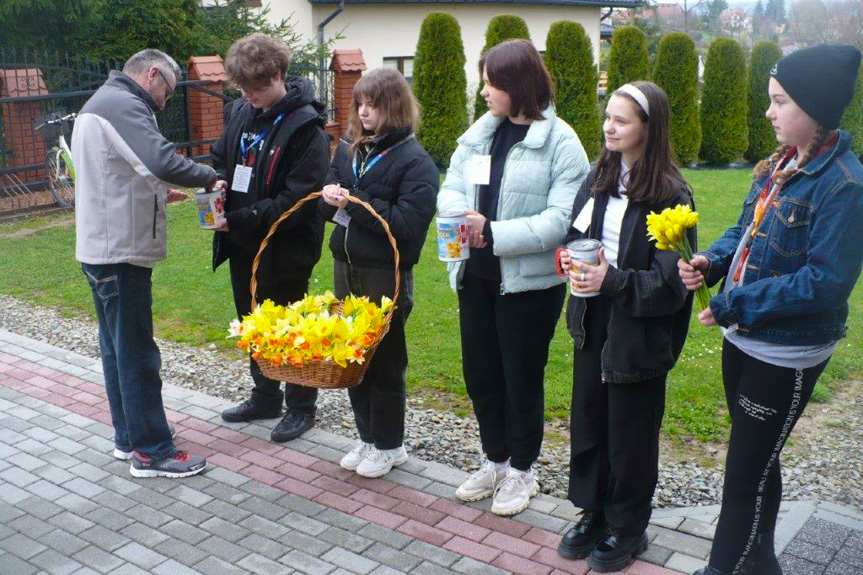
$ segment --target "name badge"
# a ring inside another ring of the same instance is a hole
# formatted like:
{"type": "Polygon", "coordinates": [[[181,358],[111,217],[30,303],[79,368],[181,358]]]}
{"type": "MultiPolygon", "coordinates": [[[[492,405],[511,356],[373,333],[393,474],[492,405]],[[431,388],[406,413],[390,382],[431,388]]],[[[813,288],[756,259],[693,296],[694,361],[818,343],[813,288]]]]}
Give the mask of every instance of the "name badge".
{"type": "Polygon", "coordinates": [[[239,164],[236,165],[232,182],[231,190],[241,193],[248,193],[252,178],[253,168],[239,164]]]}
{"type": "Polygon", "coordinates": [[[468,184],[473,185],[488,185],[490,181],[491,159],[491,155],[474,155],[469,158],[465,169],[465,173],[468,184]]]}
{"type": "Polygon", "coordinates": [[[337,224],[342,226],[347,227],[352,217],[348,214],[344,208],[339,208],[333,217],[333,221],[337,224]]]}
{"type": "Polygon", "coordinates": [[[592,197],[587,201],[577,217],[573,222],[572,227],[582,233],[586,233],[590,226],[594,207],[594,198],[592,197]]]}

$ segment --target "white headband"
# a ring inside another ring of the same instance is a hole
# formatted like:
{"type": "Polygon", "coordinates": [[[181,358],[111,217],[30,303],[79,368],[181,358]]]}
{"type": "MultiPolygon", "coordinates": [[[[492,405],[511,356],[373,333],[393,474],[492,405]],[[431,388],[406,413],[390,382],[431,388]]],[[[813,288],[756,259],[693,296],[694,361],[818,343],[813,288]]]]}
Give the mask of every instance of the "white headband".
{"type": "Polygon", "coordinates": [[[641,90],[632,84],[624,84],[616,90],[624,92],[630,96],[638,103],[645,113],[645,114],[649,116],[649,106],[647,98],[641,90]]]}

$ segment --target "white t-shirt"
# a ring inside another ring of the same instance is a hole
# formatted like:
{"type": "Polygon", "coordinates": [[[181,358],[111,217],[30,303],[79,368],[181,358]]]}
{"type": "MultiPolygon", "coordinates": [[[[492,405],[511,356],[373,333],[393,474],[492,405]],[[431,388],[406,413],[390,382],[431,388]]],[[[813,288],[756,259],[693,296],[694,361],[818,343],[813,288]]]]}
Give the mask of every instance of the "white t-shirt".
{"type": "Polygon", "coordinates": [[[621,173],[618,188],[621,197],[616,198],[609,196],[604,216],[601,242],[605,250],[606,258],[611,266],[618,267],[617,259],[619,254],[620,236],[623,218],[628,204],[628,198],[626,194],[626,183],[628,179],[630,168],[621,162],[621,173]]]}

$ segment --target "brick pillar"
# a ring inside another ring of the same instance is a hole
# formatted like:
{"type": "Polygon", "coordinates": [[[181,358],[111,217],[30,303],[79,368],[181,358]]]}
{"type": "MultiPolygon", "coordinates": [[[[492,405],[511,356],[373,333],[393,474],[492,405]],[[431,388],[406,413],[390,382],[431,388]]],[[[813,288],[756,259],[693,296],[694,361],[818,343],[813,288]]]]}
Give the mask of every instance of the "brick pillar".
{"type": "MultiPolygon", "coordinates": [[[[188,91],[191,131],[191,140],[217,139],[223,131],[223,115],[224,101],[220,98],[197,90],[193,87],[189,87],[188,91]]],[[[213,82],[202,86],[210,91],[222,93],[227,78],[223,62],[219,55],[192,57],[188,61],[188,80],[206,80],[213,82]]],[[[210,144],[192,146],[192,152],[194,156],[208,155],[210,151],[210,144]]]]}
{"type": "Polygon", "coordinates": [[[347,129],[349,112],[353,96],[353,87],[359,80],[363,71],[367,70],[361,49],[338,49],[333,52],[330,69],[334,71],[334,107],[336,111],[336,126],[328,127],[330,133],[337,132],[336,139],[347,129]]]}
{"type": "MultiPolygon", "coordinates": [[[[34,130],[43,114],[40,101],[14,101],[3,103],[1,110],[4,130],[4,148],[10,153],[7,157],[7,165],[12,168],[38,164],[44,166],[47,147],[42,136],[34,130]]],[[[49,92],[44,82],[41,69],[2,69],[0,73],[0,97],[17,98],[24,98],[28,96],[47,95],[49,92]]],[[[26,183],[44,179],[44,167],[17,173],[18,177],[26,183]]]]}

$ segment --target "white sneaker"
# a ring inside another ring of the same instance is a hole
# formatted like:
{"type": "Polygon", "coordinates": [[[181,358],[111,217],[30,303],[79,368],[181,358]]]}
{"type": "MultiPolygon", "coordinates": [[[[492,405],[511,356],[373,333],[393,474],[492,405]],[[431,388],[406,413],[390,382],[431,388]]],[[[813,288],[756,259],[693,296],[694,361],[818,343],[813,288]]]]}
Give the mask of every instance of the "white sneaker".
{"type": "Polygon", "coordinates": [[[365,457],[356,468],[356,473],[364,477],[371,478],[380,477],[386,474],[395,466],[402,465],[408,461],[408,456],[404,447],[386,450],[380,450],[372,445],[365,457]]]}
{"type": "Polygon", "coordinates": [[[486,459],[481,468],[460,485],[455,494],[461,501],[469,502],[478,501],[490,497],[494,494],[496,489],[503,480],[509,468],[509,462],[499,463],[495,463],[486,459]]]}
{"type": "Polygon", "coordinates": [[[530,498],[537,495],[539,491],[539,486],[533,468],[526,471],[520,471],[514,468],[510,468],[505,477],[496,490],[491,510],[495,515],[510,516],[521,512],[529,506],[530,498]]]}
{"type": "Polygon", "coordinates": [[[346,470],[355,471],[373,446],[373,443],[366,443],[361,440],[358,440],[354,448],[341,459],[340,466],[346,470]]]}

